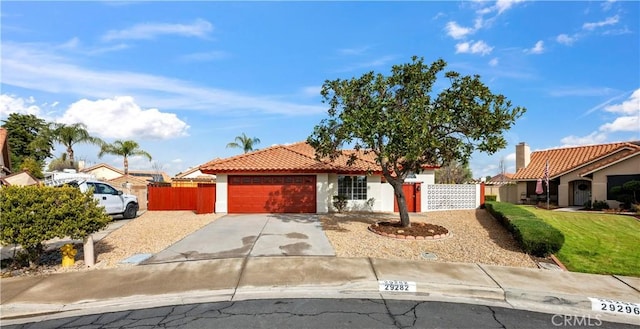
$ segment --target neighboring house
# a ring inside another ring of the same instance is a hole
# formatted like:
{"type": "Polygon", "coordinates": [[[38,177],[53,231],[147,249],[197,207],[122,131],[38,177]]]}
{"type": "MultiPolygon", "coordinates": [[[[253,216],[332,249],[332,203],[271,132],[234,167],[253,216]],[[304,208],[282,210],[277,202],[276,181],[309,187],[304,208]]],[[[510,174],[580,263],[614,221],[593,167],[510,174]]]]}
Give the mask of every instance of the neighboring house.
{"type": "Polygon", "coordinates": [[[139,209],[143,210],[147,209],[148,191],[147,189],[148,183],[147,181],[138,177],[133,176],[129,175],[124,175],[108,180],[107,182],[117,189],[122,191],[125,193],[134,195],[138,198],[139,202],[139,209]]]}
{"type": "Polygon", "coordinates": [[[80,168],[80,172],[90,174],[94,176],[100,180],[107,181],[124,175],[123,171],[104,163],[100,163],[90,167],[84,168],[80,168]]]}
{"type": "Polygon", "coordinates": [[[6,186],[25,186],[36,185],[40,184],[40,180],[39,180],[26,171],[16,173],[12,174],[0,178],[0,184],[6,186]]]}
{"type": "Polygon", "coordinates": [[[209,174],[205,174],[200,170],[199,166],[188,169],[188,170],[179,173],[171,179],[171,186],[176,187],[196,187],[200,184],[215,184],[216,180],[216,176],[209,174]]]}
{"type": "MultiPolygon", "coordinates": [[[[124,175],[124,171],[104,163],[102,163],[89,167],[80,169],[80,172],[94,175],[97,179],[107,181],[120,177],[124,175]]],[[[171,180],[170,176],[166,173],[153,170],[133,170],[129,169],[129,175],[148,182],[170,182],[171,180]]]]}
{"type": "Polygon", "coordinates": [[[0,128],[0,178],[11,174],[12,170],[8,140],[8,131],[4,128],[0,128]]]}
{"type": "Polygon", "coordinates": [[[589,201],[605,201],[613,208],[618,208],[620,204],[611,194],[611,188],[632,180],[640,180],[640,141],[613,143],[553,149],[531,152],[529,146],[525,143],[516,144],[516,173],[512,179],[517,182],[517,192],[522,202],[546,200],[547,187],[543,183],[543,192],[540,196],[535,193],[538,178],[544,181],[545,169],[548,162],[548,174],[550,182],[549,195],[552,203],[557,203],[560,207],[573,206],[582,206],[589,201]]]}
{"type": "MultiPolygon", "coordinates": [[[[381,168],[376,164],[374,155],[353,151],[345,151],[334,161],[320,161],[315,159],[315,150],[305,142],[276,146],[224,159],[217,159],[202,165],[200,169],[203,173],[216,175],[216,192],[215,213],[325,213],[336,210],[332,206],[333,196],[344,195],[348,198],[347,210],[361,210],[390,212],[394,211],[394,199],[393,188],[383,178],[381,168]],[[346,165],[350,155],[355,152],[358,157],[351,166],[346,165]]],[[[434,167],[429,167],[414,177],[417,194],[407,196],[408,199],[415,197],[419,199],[413,204],[428,203],[421,199],[419,183],[434,184],[434,167]]]]}
{"type": "Polygon", "coordinates": [[[139,178],[148,182],[159,183],[171,183],[171,177],[166,173],[162,171],[154,170],[133,170],[129,169],[129,175],[139,178]]]}
{"type": "Polygon", "coordinates": [[[496,201],[503,202],[517,203],[520,200],[517,196],[517,188],[516,183],[513,179],[514,174],[510,173],[502,173],[504,174],[499,174],[492,177],[489,180],[485,181],[485,195],[491,195],[496,197],[496,201]]]}

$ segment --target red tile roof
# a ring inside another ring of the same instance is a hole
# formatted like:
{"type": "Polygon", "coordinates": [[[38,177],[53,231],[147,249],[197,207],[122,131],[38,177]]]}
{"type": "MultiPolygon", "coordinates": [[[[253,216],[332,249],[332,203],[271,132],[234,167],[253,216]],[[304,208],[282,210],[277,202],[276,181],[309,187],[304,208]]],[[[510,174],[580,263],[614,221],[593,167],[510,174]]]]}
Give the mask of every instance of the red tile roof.
{"type": "Polygon", "coordinates": [[[350,155],[356,151],[343,150],[340,156],[333,161],[324,160],[320,161],[315,158],[315,149],[305,142],[300,142],[289,145],[278,145],[256,151],[224,159],[217,159],[199,166],[202,172],[211,174],[224,173],[268,172],[307,173],[320,173],[324,172],[351,173],[381,172],[381,168],[376,164],[374,156],[370,154],[365,155],[361,152],[357,152],[357,160],[350,166],[346,165],[350,155]]]}
{"type": "Polygon", "coordinates": [[[572,171],[582,169],[578,172],[581,176],[604,168],[612,164],[630,157],[640,155],[640,141],[622,142],[584,146],[554,149],[532,152],[530,162],[525,168],[521,168],[513,177],[514,180],[534,180],[543,177],[547,159],[549,163],[549,177],[552,179],[572,171]]]}

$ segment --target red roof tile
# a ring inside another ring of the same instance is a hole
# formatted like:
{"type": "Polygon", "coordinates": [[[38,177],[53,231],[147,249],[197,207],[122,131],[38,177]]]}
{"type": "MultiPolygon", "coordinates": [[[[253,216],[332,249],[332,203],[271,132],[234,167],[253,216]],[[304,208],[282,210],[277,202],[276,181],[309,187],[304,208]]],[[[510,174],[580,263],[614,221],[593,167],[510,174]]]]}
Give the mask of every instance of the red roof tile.
{"type": "Polygon", "coordinates": [[[636,155],[640,155],[640,141],[633,142],[624,142],[554,149],[532,152],[530,162],[525,168],[521,168],[513,177],[514,180],[531,180],[542,178],[544,174],[544,169],[548,159],[549,164],[549,177],[554,178],[569,172],[583,168],[579,173],[582,175],[595,171],[627,157],[636,155]]]}
{"type": "Polygon", "coordinates": [[[305,142],[300,142],[289,145],[279,145],[256,151],[224,159],[219,159],[203,164],[200,168],[202,172],[211,174],[222,173],[261,172],[300,172],[309,173],[332,172],[348,172],[352,173],[361,172],[380,172],[381,168],[376,165],[374,158],[370,155],[365,155],[359,152],[357,160],[350,166],[347,166],[349,155],[356,151],[342,151],[342,155],[333,161],[324,160],[320,161],[315,158],[315,149],[305,142]]]}

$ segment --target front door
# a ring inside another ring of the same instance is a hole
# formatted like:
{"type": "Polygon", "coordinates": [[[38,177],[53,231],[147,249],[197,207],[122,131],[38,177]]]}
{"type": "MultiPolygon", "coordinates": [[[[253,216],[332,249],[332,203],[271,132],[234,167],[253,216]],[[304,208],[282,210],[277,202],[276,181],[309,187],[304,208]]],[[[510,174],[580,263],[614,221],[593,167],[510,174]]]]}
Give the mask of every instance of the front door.
{"type": "Polygon", "coordinates": [[[573,181],[573,201],[574,199],[573,205],[579,206],[583,206],[587,202],[590,200],[591,190],[591,182],[585,180],[573,181]]]}

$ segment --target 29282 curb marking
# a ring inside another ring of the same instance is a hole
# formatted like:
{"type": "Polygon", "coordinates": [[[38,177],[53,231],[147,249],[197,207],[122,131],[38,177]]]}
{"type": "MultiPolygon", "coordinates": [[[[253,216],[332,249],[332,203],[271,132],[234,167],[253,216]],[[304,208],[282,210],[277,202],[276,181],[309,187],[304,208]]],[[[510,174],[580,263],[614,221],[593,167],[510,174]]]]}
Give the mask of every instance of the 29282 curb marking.
{"type": "Polygon", "coordinates": [[[640,304],[636,303],[625,302],[599,298],[588,297],[591,302],[593,311],[605,312],[619,314],[631,315],[640,317],[640,304]]]}
{"type": "Polygon", "coordinates": [[[417,290],[416,282],[410,281],[388,280],[379,280],[379,291],[394,292],[416,292],[417,290]]]}

